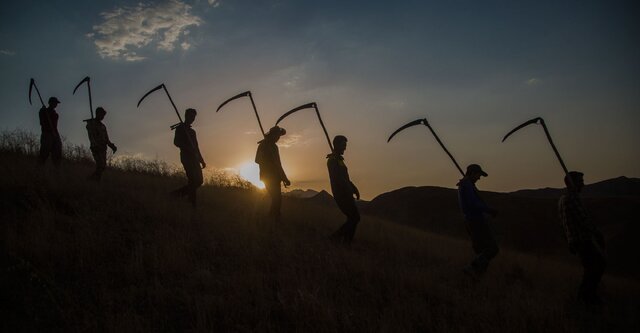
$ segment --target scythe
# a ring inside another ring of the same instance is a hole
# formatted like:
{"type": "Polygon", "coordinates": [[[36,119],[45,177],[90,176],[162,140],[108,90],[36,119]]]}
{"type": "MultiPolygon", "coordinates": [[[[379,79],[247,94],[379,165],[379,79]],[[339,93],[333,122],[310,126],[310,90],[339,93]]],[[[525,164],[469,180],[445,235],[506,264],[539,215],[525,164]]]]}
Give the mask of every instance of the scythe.
{"type": "Polygon", "coordinates": [[[456,167],[463,177],[466,176],[462,170],[455,159],[450,152],[449,152],[428,122],[426,118],[415,120],[406,124],[395,131],[391,134],[387,141],[388,142],[397,134],[403,130],[410,127],[418,125],[425,125],[431,132],[437,141],[445,152],[450,158],[456,167]]]}

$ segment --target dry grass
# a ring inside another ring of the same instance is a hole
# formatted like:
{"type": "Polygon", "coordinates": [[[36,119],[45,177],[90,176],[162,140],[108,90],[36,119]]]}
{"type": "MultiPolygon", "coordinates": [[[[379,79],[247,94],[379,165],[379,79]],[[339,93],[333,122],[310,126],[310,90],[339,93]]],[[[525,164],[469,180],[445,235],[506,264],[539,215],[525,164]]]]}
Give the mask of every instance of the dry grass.
{"type": "Polygon", "coordinates": [[[571,296],[579,280],[579,266],[509,251],[501,252],[481,281],[471,281],[460,272],[471,254],[468,242],[431,234],[364,216],[355,243],[350,249],[327,242],[327,237],[344,219],[334,206],[320,206],[293,199],[284,200],[284,219],[277,225],[262,217],[266,208],[262,193],[254,190],[209,186],[200,189],[200,206],[195,211],[185,202],[171,200],[166,193],[183,182],[180,178],[109,170],[101,184],[84,181],[91,166],[67,162],[60,171],[36,168],[33,158],[14,154],[1,154],[0,186],[3,252],[12,254],[4,261],[13,263],[3,279],[3,292],[9,286],[16,287],[6,300],[15,315],[4,319],[4,332],[15,328],[94,332],[163,331],[223,332],[234,331],[364,332],[369,331],[396,332],[434,331],[471,332],[510,331],[514,332],[639,331],[640,289],[637,281],[606,276],[602,293],[608,304],[599,312],[574,303],[571,296]],[[29,281],[14,281],[31,271],[29,281]]]}

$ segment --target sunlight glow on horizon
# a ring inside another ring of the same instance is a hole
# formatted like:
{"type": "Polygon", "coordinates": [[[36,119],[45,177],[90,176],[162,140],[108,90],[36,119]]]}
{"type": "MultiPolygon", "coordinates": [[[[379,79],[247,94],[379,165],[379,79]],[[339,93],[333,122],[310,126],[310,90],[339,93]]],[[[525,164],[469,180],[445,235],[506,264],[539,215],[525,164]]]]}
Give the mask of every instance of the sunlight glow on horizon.
{"type": "Polygon", "coordinates": [[[259,166],[255,163],[251,161],[244,163],[237,168],[239,175],[244,179],[248,181],[255,186],[260,189],[264,189],[265,187],[264,183],[260,180],[259,173],[259,166]]]}

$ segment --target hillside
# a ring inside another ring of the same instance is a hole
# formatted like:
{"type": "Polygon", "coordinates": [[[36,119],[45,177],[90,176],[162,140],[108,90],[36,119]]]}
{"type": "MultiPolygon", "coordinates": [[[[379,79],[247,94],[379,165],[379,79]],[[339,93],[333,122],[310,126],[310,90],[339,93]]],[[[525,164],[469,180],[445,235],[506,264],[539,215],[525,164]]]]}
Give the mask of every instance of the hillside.
{"type": "MultiPolygon", "coordinates": [[[[0,217],[2,223],[2,331],[103,331],[107,332],[152,331],[174,332],[247,331],[357,332],[370,331],[408,332],[419,331],[488,332],[504,331],[557,332],[594,331],[639,331],[640,289],[637,280],[605,275],[603,294],[608,303],[602,311],[582,307],[571,299],[581,271],[574,264],[508,250],[502,251],[483,280],[475,281],[460,273],[470,256],[469,243],[364,215],[352,248],[334,245],[326,237],[344,221],[335,205],[319,205],[288,197],[284,201],[283,221],[277,225],[262,217],[266,207],[261,191],[211,185],[201,188],[197,211],[184,201],[174,201],[166,194],[184,181],[180,178],[114,170],[108,170],[101,184],[84,181],[92,166],[66,161],[60,171],[36,168],[33,156],[0,153],[0,217]]],[[[440,208],[424,208],[425,215],[437,215],[450,208],[444,199],[440,208]]]]}
{"type": "MultiPolygon", "coordinates": [[[[557,202],[562,190],[556,190],[542,189],[540,190],[525,190],[509,193],[481,192],[484,200],[499,211],[498,217],[492,220],[492,225],[503,246],[532,254],[559,257],[566,256],[567,248],[558,218],[557,202]]],[[[633,195],[637,189],[639,180],[622,177],[585,186],[584,202],[590,217],[603,232],[608,243],[609,271],[640,278],[640,267],[629,263],[640,262],[640,252],[632,250],[636,241],[636,235],[640,234],[640,226],[637,222],[634,212],[640,201],[640,196],[633,195]]],[[[424,230],[463,239],[467,237],[466,232],[462,225],[462,217],[459,209],[456,190],[444,188],[424,186],[425,187],[408,187],[382,194],[372,200],[363,209],[367,214],[424,230]]]]}

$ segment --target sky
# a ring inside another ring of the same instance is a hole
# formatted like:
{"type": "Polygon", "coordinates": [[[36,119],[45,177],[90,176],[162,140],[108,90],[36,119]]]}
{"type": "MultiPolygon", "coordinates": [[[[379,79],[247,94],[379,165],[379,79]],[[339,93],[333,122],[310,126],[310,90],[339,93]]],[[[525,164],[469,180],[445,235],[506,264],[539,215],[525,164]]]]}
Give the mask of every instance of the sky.
{"type": "MultiPolygon", "coordinates": [[[[30,106],[27,98],[29,78],[33,77],[45,99],[52,95],[61,99],[59,131],[71,143],[88,144],[83,119],[89,118],[86,88],[72,94],[73,88],[84,76],[90,76],[94,107],[103,106],[108,112],[105,122],[119,153],[180,162],[169,126],[178,120],[166,96],[156,92],[136,108],[136,103],[145,92],[164,82],[181,112],[190,107],[199,110],[194,126],[208,169],[238,169],[253,161],[261,135],[249,99],[238,99],[216,114],[217,105],[236,94],[251,89],[264,126],[270,128],[281,114],[302,104],[316,101],[330,136],[341,134],[349,138],[345,159],[352,179],[366,199],[404,186],[433,186],[454,187],[461,176],[425,126],[408,128],[387,144],[386,139],[395,129],[412,120],[425,117],[462,167],[478,162],[489,175],[477,183],[480,189],[498,191],[562,186],[563,172],[539,125],[525,128],[501,144],[501,138],[512,128],[533,117],[543,117],[568,168],[584,172],[586,183],[622,176],[640,177],[640,43],[639,6],[633,1],[386,1],[220,0],[102,1],[22,1],[3,1],[0,5],[0,109],[0,129],[20,128],[38,133],[37,105],[30,106]]],[[[294,188],[329,189],[326,156],[330,151],[314,113],[310,110],[295,114],[280,123],[288,132],[279,143],[282,162],[294,188]]]]}

